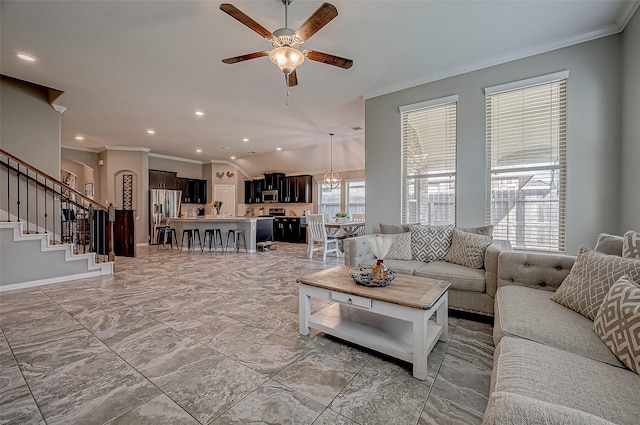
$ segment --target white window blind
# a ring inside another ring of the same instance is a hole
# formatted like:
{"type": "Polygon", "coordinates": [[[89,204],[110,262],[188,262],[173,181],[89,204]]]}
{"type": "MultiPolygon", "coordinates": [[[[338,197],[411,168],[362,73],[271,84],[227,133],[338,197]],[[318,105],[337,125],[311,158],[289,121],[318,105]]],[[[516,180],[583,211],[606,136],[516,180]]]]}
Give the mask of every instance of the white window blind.
{"type": "Polygon", "coordinates": [[[401,108],[402,132],[402,223],[420,223],[434,225],[455,224],[456,210],[456,185],[457,95],[448,98],[438,99],[425,103],[401,108]]]}
{"type": "Polygon", "coordinates": [[[340,187],[332,189],[326,188],[322,183],[318,183],[318,193],[319,197],[318,204],[318,214],[324,214],[326,220],[334,218],[336,213],[341,211],[341,192],[342,184],[340,187]]]}
{"type": "Polygon", "coordinates": [[[559,80],[488,94],[486,98],[486,113],[488,185],[487,221],[494,226],[493,238],[510,240],[514,248],[564,252],[565,248],[565,202],[566,166],[566,77],[559,80]]]}
{"type": "Polygon", "coordinates": [[[365,214],[365,180],[348,180],[346,183],[346,211],[350,217],[353,217],[353,214],[365,214]]]}

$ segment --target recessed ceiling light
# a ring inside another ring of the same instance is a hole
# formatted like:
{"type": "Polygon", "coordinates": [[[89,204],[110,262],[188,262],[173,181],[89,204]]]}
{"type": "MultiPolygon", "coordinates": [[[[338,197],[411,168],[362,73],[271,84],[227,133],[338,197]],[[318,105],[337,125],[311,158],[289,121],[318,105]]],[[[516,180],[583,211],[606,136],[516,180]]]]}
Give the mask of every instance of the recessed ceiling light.
{"type": "Polygon", "coordinates": [[[24,61],[29,62],[35,62],[36,60],[37,59],[33,56],[29,54],[25,53],[18,53],[17,56],[24,61]]]}
{"type": "Polygon", "coordinates": [[[202,153],[202,149],[196,149],[197,154],[198,153],[202,153]]]}
{"type": "Polygon", "coordinates": [[[276,149],[277,151],[281,151],[283,149],[281,147],[277,147],[276,149]]]}
{"type": "Polygon", "coordinates": [[[155,130],[152,129],[148,129],[147,132],[149,134],[155,134],[155,130]]]}
{"type": "Polygon", "coordinates": [[[231,156],[230,159],[234,160],[237,158],[235,156],[231,156]]]}
{"type": "Polygon", "coordinates": [[[84,136],[78,135],[79,136],[75,136],[75,140],[82,141],[85,139],[84,136]]]}
{"type": "Polygon", "coordinates": [[[203,116],[204,114],[204,112],[199,110],[197,110],[196,112],[195,110],[195,115],[199,116],[203,116]]]}
{"type": "Polygon", "coordinates": [[[249,139],[247,138],[243,138],[242,141],[245,142],[249,142],[249,139]]]}

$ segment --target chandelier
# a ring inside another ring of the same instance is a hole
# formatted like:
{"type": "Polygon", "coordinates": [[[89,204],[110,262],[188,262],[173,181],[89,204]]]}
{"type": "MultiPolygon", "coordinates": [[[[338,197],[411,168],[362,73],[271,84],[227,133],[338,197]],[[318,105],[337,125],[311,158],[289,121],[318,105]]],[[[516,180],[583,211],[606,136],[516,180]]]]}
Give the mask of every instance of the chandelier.
{"type": "Polygon", "coordinates": [[[335,189],[340,187],[341,180],[340,176],[337,172],[333,170],[333,165],[332,158],[333,160],[332,148],[332,140],[334,133],[330,133],[331,138],[331,142],[330,147],[331,147],[330,160],[330,170],[324,173],[323,180],[323,187],[329,189],[335,189]]]}

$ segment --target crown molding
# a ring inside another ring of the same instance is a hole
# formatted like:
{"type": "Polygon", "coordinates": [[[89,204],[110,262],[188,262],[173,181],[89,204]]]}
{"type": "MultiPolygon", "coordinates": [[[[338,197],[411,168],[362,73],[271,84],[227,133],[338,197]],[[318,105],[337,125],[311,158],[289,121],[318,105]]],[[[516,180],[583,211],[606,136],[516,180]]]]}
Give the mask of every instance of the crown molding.
{"type": "Polygon", "coordinates": [[[132,151],[143,152],[147,152],[147,153],[151,151],[151,149],[143,147],[138,147],[118,146],[104,146],[104,150],[111,151],[132,151]]]}
{"type": "MultiPolygon", "coordinates": [[[[623,28],[616,24],[611,24],[599,28],[593,31],[544,44],[542,44],[525,49],[496,56],[487,60],[480,61],[448,70],[443,72],[435,73],[416,79],[378,89],[368,91],[362,94],[365,100],[425,84],[483,69],[540,54],[549,52],[615,34],[620,33],[623,28]]],[[[640,0],[636,0],[633,7],[629,7],[625,13],[632,9],[635,11],[640,0]]]]}
{"type": "Polygon", "coordinates": [[[624,10],[616,21],[621,32],[623,31],[629,22],[640,5],[640,0],[632,0],[626,9],[624,10]]]}
{"type": "Polygon", "coordinates": [[[224,164],[232,166],[242,173],[246,178],[250,178],[250,174],[236,164],[233,163],[225,160],[210,160],[211,165],[212,164],[224,164]]]}
{"type": "Polygon", "coordinates": [[[152,157],[163,159],[178,161],[190,163],[199,164],[201,165],[206,163],[204,161],[196,160],[185,158],[167,155],[155,153],[149,153],[149,156],[152,157]]]}
{"type": "Polygon", "coordinates": [[[94,153],[99,153],[103,151],[103,149],[99,149],[88,147],[83,146],[67,145],[63,144],[62,146],[61,144],[61,148],[72,150],[82,151],[94,153]]]}

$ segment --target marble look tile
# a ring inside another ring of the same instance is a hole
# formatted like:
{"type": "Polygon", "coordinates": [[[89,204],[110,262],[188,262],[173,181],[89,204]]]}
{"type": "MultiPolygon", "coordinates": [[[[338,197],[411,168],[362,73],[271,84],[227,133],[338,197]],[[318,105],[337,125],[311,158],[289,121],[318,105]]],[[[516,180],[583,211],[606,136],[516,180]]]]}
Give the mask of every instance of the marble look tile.
{"type": "Polygon", "coordinates": [[[267,376],[272,376],[293,362],[299,357],[309,350],[306,346],[300,342],[288,339],[272,334],[266,337],[253,343],[232,356],[241,363],[267,376]]]}
{"type": "Polygon", "coordinates": [[[470,408],[438,395],[432,393],[429,397],[418,422],[418,425],[443,425],[458,424],[471,425],[475,424],[480,425],[483,419],[483,413],[470,408]]]}
{"type": "Polygon", "coordinates": [[[254,345],[269,335],[267,332],[263,331],[242,323],[237,323],[224,328],[219,328],[208,335],[199,333],[194,338],[212,348],[228,356],[230,356],[250,346],[254,345]]]}
{"type": "Polygon", "coordinates": [[[166,327],[165,326],[140,312],[129,307],[112,310],[106,310],[103,315],[98,312],[94,315],[78,318],[78,321],[106,344],[111,346],[120,342],[138,338],[149,332],[159,329],[166,327]]]}
{"type": "Polygon", "coordinates": [[[4,327],[38,319],[50,317],[65,311],[62,308],[45,295],[46,300],[38,296],[34,299],[17,299],[12,302],[8,302],[1,307],[2,314],[0,314],[0,326],[4,327]]]}
{"type": "Polygon", "coordinates": [[[346,342],[334,337],[321,333],[319,333],[313,336],[306,337],[299,335],[299,337],[310,348],[321,350],[339,359],[346,361],[350,363],[359,365],[361,367],[365,365],[372,357],[369,350],[363,348],[346,342]]]}
{"type": "Polygon", "coordinates": [[[484,412],[488,399],[491,375],[491,369],[479,368],[468,362],[447,354],[443,362],[431,392],[431,396],[435,395],[447,400],[448,402],[476,412],[484,412]]]}
{"type": "Polygon", "coordinates": [[[203,371],[213,367],[223,359],[223,355],[213,349],[201,344],[190,338],[169,328],[163,328],[145,334],[139,338],[131,340],[125,340],[113,345],[112,349],[128,363],[134,367],[161,389],[169,388],[203,371]]]}
{"type": "Polygon", "coordinates": [[[313,422],[313,425],[359,425],[358,423],[338,414],[329,409],[325,409],[321,415],[313,422]]]}
{"type": "Polygon", "coordinates": [[[7,339],[12,345],[31,340],[41,340],[49,335],[52,339],[61,336],[68,332],[76,330],[85,330],[81,324],[65,311],[61,311],[56,314],[43,318],[3,325],[3,330],[7,339]]]}
{"type": "Polygon", "coordinates": [[[492,369],[493,364],[493,357],[494,349],[492,341],[488,343],[482,338],[464,338],[464,339],[454,336],[451,340],[448,347],[447,355],[455,357],[470,363],[480,368],[492,369]]]}
{"type": "Polygon", "coordinates": [[[163,394],[136,408],[109,422],[108,425],[199,425],[197,421],[182,409],[166,395],[163,394]]]}
{"type": "Polygon", "coordinates": [[[455,330],[455,336],[462,339],[476,339],[484,342],[493,345],[493,326],[486,323],[472,321],[465,319],[460,319],[455,330]]]}
{"type": "Polygon", "coordinates": [[[11,360],[13,364],[7,361],[2,361],[0,364],[0,394],[14,389],[26,385],[26,383],[18,366],[12,358],[11,360]]]}
{"type": "Polygon", "coordinates": [[[241,424],[249,423],[260,424],[298,425],[312,424],[324,409],[322,405],[279,384],[269,381],[235,405],[216,420],[210,425],[241,424]]]}
{"type": "Polygon", "coordinates": [[[361,366],[339,359],[321,351],[311,351],[290,365],[285,368],[271,379],[326,406],[328,406],[338,393],[344,388],[360,369],[361,366]]]}
{"type": "Polygon", "coordinates": [[[29,391],[25,383],[24,385],[10,389],[6,391],[0,391],[0,423],[8,425],[36,425],[45,424],[44,420],[36,404],[29,391]]]}
{"type": "Polygon", "coordinates": [[[428,396],[431,384],[430,380],[421,381],[414,378],[406,368],[378,358],[373,358],[338,395],[330,405],[330,409],[352,420],[367,424],[394,425],[415,424],[419,418],[420,412],[428,396]]]}
{"type": "Polygon", "coordinates": [[[230,327],[241,323],[238,321],[216,313],[204,311],[199,314],[190,311],[169,317],[168,315],[157,318],[169,326],[195,339],[205,342],[212,342],[211,336],[220,334],[230,327]]]}
{"type": "Polygon", "coordinates": [[[216,367],[204,371],[200,374],[165,391],[166,394],[192,416],[202,423],[208,423],[250,393],[267,380],[264,376],[230,359],[224,359],[216,367]]]}

